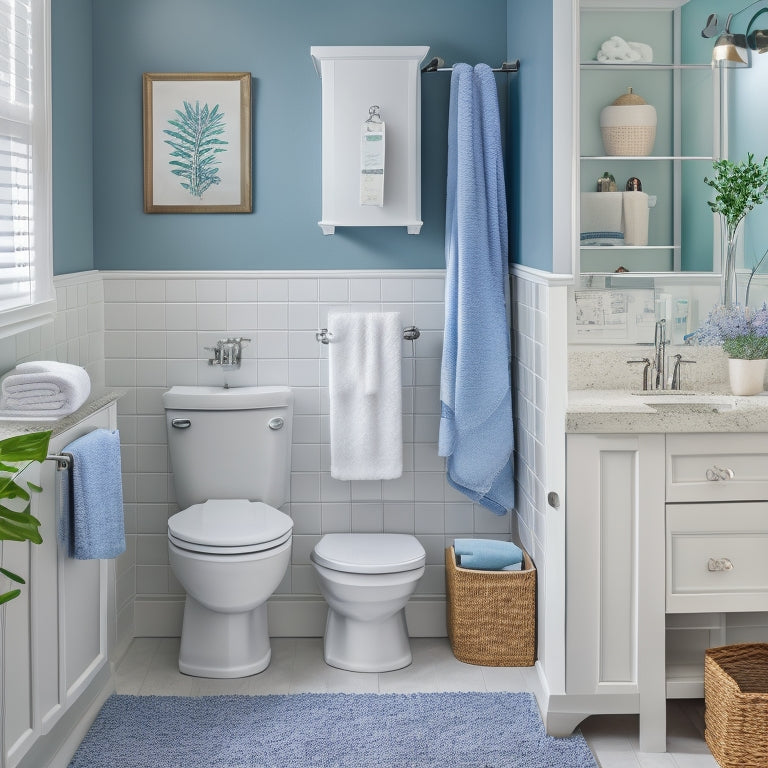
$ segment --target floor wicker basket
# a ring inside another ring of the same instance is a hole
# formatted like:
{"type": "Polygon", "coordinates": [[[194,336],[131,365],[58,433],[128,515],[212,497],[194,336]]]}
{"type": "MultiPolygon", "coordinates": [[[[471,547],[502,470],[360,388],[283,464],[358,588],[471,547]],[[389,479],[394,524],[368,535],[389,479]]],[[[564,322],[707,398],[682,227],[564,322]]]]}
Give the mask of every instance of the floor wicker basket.
{"type": "Polygon", "coordinates": [[[705,656],[705,739],[714,757],[722,768],[765,768],[768,764],[768,643],[745,643],[707,649],[705,656]]]}
{"type": "Polygon", "coordinates": [[[450,546],[446,551],[447,627],[451,648],[456,658],[466,663],[489,666],[533,666],[536,655],[536,570],[528,554],[524,552],[523,570],[519,571],[487,571],[461,568],[457,566],[454,548],[450,546]]]}

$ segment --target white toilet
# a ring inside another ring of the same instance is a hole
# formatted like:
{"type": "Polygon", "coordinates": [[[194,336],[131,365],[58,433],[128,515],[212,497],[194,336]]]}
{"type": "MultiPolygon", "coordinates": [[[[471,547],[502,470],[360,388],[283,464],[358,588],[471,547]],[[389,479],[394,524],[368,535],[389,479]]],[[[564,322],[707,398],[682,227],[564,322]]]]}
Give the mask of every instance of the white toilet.
{"type": "Polygon", "coordinates": [[[329,665],[347,670],[363,672],[379,672],[395,670],[409,665],[412,659],[405,617],[405,606],[425,568],[425,550],[414,536],[403,534],[351,533],[333,533],[324,535],[314,548],[311,557],[321,591],[329,606],[324,641],[324,659],[329,665]]]}
{"type": "Polygon", "coordinates": [[[292,391],[286,387],[244,387],[228,389],[219,387],[175,386],[163,395],[176,499],[181,510],[168,520],[170,567],[187,592],[178,665],[182,673],[201,677],[234,678],[255,674],[266,668],[271,658],[266,602],[282,580],[290,560],[292,519],[276,508],[288,500],[292,420],[292,391]]]}

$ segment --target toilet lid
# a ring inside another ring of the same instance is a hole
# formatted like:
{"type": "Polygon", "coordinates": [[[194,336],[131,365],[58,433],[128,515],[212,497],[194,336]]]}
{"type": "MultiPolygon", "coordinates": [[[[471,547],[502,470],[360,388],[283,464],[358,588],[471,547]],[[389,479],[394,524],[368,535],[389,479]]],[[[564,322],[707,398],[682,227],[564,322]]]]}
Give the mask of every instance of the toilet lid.
{"type": "Polygon", "coordinates": [[[262,502],[252,502],[248,500],[209,500],[201,504],[194,505],[170,517],[168,521],[168,531],[172,540],[183,542],[200,551],[211,551],[217,548],[246,548],[250,551],[266,549],[279,543],[290,535],[293,523],[291,518],[278,510],[262,502]]]}
{"type": "Polygon", "coordinates": [[[333,570],[354,573],[393,573],[417,569],[425,564],[425,550],[415,537],[405,534],[367,534],[363,533],[349,534],[336,533],[324,535],[312,551],[311,559],[317,564],[333,570]]]}

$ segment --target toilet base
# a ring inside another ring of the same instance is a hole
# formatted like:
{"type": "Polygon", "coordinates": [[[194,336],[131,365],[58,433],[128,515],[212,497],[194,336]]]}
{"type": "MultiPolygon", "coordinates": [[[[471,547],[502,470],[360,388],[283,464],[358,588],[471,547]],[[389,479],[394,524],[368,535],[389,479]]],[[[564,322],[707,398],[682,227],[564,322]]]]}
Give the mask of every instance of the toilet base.
{"type": "Polygon", "coordinates": [[[263,671],[269,664],[271,657],[271,649],[268,632],[266,602],[249,611],[238,613],[224,613],[213,611],[205,607],[188,595],[185,604],[179,659],[179,669],[183,674],[208,678],[237,678],[249,676],[263,671]]]}
{"type": "Polygon", "coordinates": [[[329,607],[324,638],[324,658],[328,665],[345,670],[357,672],[384,672],[400,669],[411,664],[412,658],[408,636],[404,608],[387,618],[373,621],[363,621],[343,616],[329,607]]]}

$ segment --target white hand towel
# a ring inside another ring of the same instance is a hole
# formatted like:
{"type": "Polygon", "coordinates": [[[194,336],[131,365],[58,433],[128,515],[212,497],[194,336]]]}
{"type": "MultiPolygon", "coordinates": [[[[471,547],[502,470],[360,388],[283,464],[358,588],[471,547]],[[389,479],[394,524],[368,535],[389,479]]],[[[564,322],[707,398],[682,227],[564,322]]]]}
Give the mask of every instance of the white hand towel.
{"type": "Polygon", "coordinates": [[[366,480],[393,479],[402,475],[402,413],[401,368],[402,327],[399,312],[374,313],[331,312],[328,319],[328,329],[331,334],[329,356],[330,432],[331,446],[331,476],[341,480],[366,480]]]}
{"type": "Polygon", "coordinates": [[[581,245],[623,245],[622,200],[622,192],[589,192],[581,194],[581,245]]]}
{"type": "Polygon", "coordinates": [[[20,364],[2,379],[0,399],[0,409],[12,413],[28,415],[43,412],[47,415],[56,416],[64,415],[74,412],[84,403],[90,393],[90,379],[87,373],[82,367],[53,361],[37,361],[20,364]]]}

